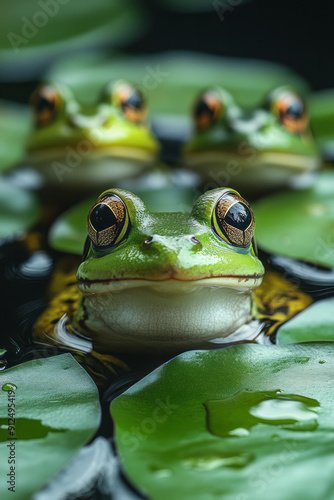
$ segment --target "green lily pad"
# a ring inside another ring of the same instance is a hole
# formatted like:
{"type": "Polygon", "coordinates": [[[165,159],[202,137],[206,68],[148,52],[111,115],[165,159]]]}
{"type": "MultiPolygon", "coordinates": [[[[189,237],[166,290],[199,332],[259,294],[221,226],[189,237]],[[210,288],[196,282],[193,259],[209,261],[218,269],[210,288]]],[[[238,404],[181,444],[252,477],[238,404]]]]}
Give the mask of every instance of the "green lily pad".
{"type": "Polygon", "coordinates": [[[321,145],[323,145],[329,142],[334,142],[334,89],[330,89],[314,93],[310,99],[311,124],[314,135],[321,145]]]}
{"type": "Polygon", "coordinates": [[[116,425],[116,443],[124,469],[129,479],[145,494],[155,500],[175,498],[189,499],[268,500],[325,498],[334,487],[332,442],[334,438],[334,401],[332,396],[334,361],[334,344],[311,344],[306,346],[277,346],[243,345],[215,351],[192,351],[177,357],[156,370],[113,401],[110,409],[116,425]]]}
{"type": "Polygon", "coordinates": [[[301,190],[284,192],[261,199],[252,205],[256,219],[256,235],[259,246],[268,252],[310,262],[330,268],[334,268],[334,171],[329,170],[321,173],[311,187],[301,190]]]}
{"type": "Polygon", "coordinates": [[[38,219],[40,208],[38,200],[34,194],[24,191],[11,185],[0,177],[0,239],[10,237],[25,231],[31,227],[38,219]]]}
{"type": "Polygon", "coordinates": [[[279,330],[277,340],[279,344],[321,341],[334,341],[334,318],[333,314],[334,308],[334,298],[329,298],[313,304],[308,308],[282,326],[279,330]]]}
{"type": "Polygon", "coordinates": [[[90,209],[98,197],[95,196],[76,205],[65,212],[55,221],[50,230],[48,238],[50,246],[55,250],[81,255],[83,251],[85,240],[87,236],[86,223],[87,216],[90,209]]]}
{"type": "MultiPolygon", "coordinates": [[[[28,74],[32,67],[27,64],[27,60],[39,65],[42,61],[49,62],[51,57],[62,55],[68,51],[94,47],[103,42],[113,45],[128,42],[142,30],[144,19],[141,10],[133,0],[96,0],[92,2],[85,0],[41,0],[37,2],[28,2],[24,0],[17,0],[15,4],[9,3],[4,10],[0,22],[0,60],[2,64],[10,65],[12,79],[15,72],[15,65],[20,65],[16,70],[17,79],[22,79],[22,69],[28,74]]],[[[7,78],[6,74],[3,73],[2,78],[7,78]]]]}
{"type": "Polygon", "coordinates": [[[14,498],[27,499],[62,469],[94,434],[100,422],[100,408],[97,388],[92,380],[69,353],[46,359],[30,361],[10,369],[1,374],[0,409],[0,474],[2,479],[1,496],[3,500],[14,498]],[[15,495],[8,489],[14,487],[15,495]]]}
{"type": "Polygon", "coordinates": [[[23,158],[26,139],[29,132],[31,123],[30,114],[26,106],[20,106],[4,101],[0,101],[0,172],[9,168],[16,164],[23,158]]]}
{"type": "Polygon", "coordinates": [[[212,86],[221,85],[233,94],[238,102],[244,105],[253,105],[264,99],[265,94],[275,87],[289,83],[296,88],[304,92],[307,88],[306,83],[294,73],[283,66],[267,62],[252,60],[232,59],[192,52],[167,52],[158,54],[132,57],[120,56],[111,58],[98,55],[85,55],[81,57],[69,58],[56,65],[48,76],[51,79],[67,84],[72,88],[79,99],[86,102],[97,99],[104,85],[111,80],[122,78],[131,80],[143,90],[147,96],[150,111],[152,114],[189,115],[195,98],[202,89],[212,86]]]}

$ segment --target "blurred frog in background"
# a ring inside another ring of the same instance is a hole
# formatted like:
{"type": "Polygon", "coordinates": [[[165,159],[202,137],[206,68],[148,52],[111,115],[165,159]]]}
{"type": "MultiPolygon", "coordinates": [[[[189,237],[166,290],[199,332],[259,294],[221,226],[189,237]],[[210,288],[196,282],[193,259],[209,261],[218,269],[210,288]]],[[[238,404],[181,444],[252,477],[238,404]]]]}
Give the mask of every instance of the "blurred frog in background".
{"type": "Polygon", "coordinates": [[[193,110],[193,122],[194,134],[184,148],[184,162],[187,167],[200,174],[207,185],[228,185],[249,195],[265,193],[270,190],[305,182],[319,168],[320,160],[318,149],[309,126],[309,114],[304,100],[290,87],[284,86],[271,91],[262,106],[252,109],[245,109],[237,105],[232,95],[222,88],[217,87],[206,90],[197,98],[193,110]]]}
{"type": "Polygon", "coordinates": [[[151,133],[147,121],[147,108],[145,99],[141,91],[127,81],[119,80],[106,86],[98,103],[93,106],[83,106],[77,101],[69,87],[52,82],[43,84],[36,89],[30,99],[35,125],[28,141],[25,164],[39,172],[42,178],[42,188],[61,191],[64,196],[69,190],[72,196],[99,191],[109,184],[114,184],[121,180],[136,177],[149,169],[155,161],[159,150],[158,142],[151,133]]]}

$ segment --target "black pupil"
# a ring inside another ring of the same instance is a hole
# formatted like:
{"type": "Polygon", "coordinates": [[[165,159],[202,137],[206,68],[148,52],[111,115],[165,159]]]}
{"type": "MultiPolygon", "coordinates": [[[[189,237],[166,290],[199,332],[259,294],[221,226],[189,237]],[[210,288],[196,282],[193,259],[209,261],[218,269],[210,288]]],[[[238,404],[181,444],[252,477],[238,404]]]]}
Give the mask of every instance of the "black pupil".
{"type": "Polygon", "coordinates": [[[54,102],[49,101],[49,100],[42,96],[40,96],[37,102],[36,107],[37,112],[41,113],[42,112],[45,110],[48,110],[53,111],[55,106],[54,107],[54,102]]]}
{"type": "Polygon", "coordinates": [[[225,222],[231,226],[244,231],[248,228],[252,221],[252,216],[250,211],[247,206],[240,202],[237,202],[230,208],[226,214],[225,218],[225,222]]]}
{"type": "Polygon", "coordinates": [[[128,98],[124,104],[125,107],[131,107],[135,109],[140,110],[142,107],[143,103],[143,99],[141,95],[138,91],[134,91],[132,95],[128,98]]]}
{"type": "Polygon", "coordinates": [[[208,115],[212,118],[214,115],[214,110],[209,107],[207,103],[203,100],[200,100],[196,106],[195,109],[195,116],[198,117],[199,117],[206,114],[208,115]]]}
{"type": "Polygon", "coordinates": [[[290,105],[286,111],[286,114],[290,116],[295,119],[299,119],[302,115],[304,111],[304,107],[302,102],[300,101],[296,101],[290,105]]]}
{"type": "Polygon", "coordinates": [[[107,205],[103,204],[98,204],[92,211],[90,215],[90,221],[95,230],[98,232],[108,228],[114,225],[117,221],[116,217],[107,205]]]}

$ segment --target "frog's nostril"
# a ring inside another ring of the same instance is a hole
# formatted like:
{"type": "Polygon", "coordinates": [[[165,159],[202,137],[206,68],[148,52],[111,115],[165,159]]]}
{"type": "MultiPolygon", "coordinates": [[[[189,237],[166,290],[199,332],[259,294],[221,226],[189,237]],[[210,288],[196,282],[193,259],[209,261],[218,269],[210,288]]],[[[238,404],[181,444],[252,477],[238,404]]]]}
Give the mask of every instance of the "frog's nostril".
{"type": "Polygon", "coordinates": [[[153,239],[153,236],[151,236],[147,238],[144,242],[144,246],[148,246],[149,247],[153,241],[154,237],[153,239]]]}
{"type": "Polygon", "coordinates": [[[201,243],[196,237],[192,236],[191,235],[190,240],[193,245],[193,248],[197,251],[202,249],[202,245],[201,243]]]}
{"type": "Polygon", "coordinates": [[[193,235],[191,238],[190,236],[190,241],[195,244],[200,244],[199,240],[195,237],[193,235]]]}

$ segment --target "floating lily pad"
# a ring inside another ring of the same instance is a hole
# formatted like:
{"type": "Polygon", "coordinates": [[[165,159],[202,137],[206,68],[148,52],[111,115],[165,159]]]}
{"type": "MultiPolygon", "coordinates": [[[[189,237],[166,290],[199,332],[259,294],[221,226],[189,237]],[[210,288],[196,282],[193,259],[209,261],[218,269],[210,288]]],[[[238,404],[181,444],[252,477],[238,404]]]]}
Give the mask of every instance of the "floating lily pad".
{"type": "Polygon", "coordinates": [[[259,246],[271,253],[290,257],[330,268],[334,268],[334,171],[329,170],[321,173],[310,188],[294,191],[288,191],[267,197],[260,200],[252,205],[256,219],[256,235],[259,246]]]}
{"type": "Polygon", "coordinates": [[[167,52],[151,55],[130,57],[122,56],[110,58],[99,55],[86,55],[65,60],[56,65],[48,76],[49,78],[69,85],[80,99],[87,102],[98,98],[104,85],[111,80],[115,79],[124,78],[131,80],[143,90],[147,96],[150,112],[154,114],[183,115],[190,116],[194,99],[201,90],[208,87],[220,85],[230,91],[242,105],[255,105],[264,99],[266,93],[276,87],[288,83],[304,92],[307,88],[306,83],[290,70],[283,66],[267,62],[252,60],[233,59],[193,52],[167,52]]]}
{"type": "Polygon", "coordinates": [[[136,487],[154,500],[177,498],[187,499],[268,500],[325,498],[334,487],[332,442],[334,438],[334,401],[332,396],[334,361],[334,344],[279,346],[242,345],[216,351],[191,351],[175,358],[153,372],[112,402],[111,410],[116,426],[116,443],[125,472],[136,487]]]}
{"type": "Polygon", "coordinates": [[[0,177],[0,239],[13,236],[17,234],[25,231],[31,227],[37,221],[39,214],[39,202],[34,194],[24,191],[11,185],[0,177]]]}
{"type": "Polygon", "coordinates": [[[2,479],[1,498],[5,500],[14,497],[18,499],[27,499],[62,469],[94,434],[100,422],[100,408],[97,388],[91,379],[69,353],[51,358],[31,361],[7,370],[1,374],[0,407],[0,474],[2,479]],[[11,478],[6,474],[13,473],[12,483],[7,483],[11,478]],[[9,487],[14,487],[15,492],[8,490],[9,487]],[[9,385],[16,388],[8,390],[9,385]],[[9,459],[14,461],[9,463],[9,459]]]}
{"type": "Polygon", "coordinates": [[[86,224],[87,215],[90,209],[98,197],[95,196],[76,205],[61,215],[52,226],[49,235],[49,243],[52,248],[56,250],[80,255],[82,254],[85,241],[87,235],[86,224]]]}
{"type": "Polygon", "coordinates": [[[310,99],[311,124],[313,133],[320,144],[324,145],[329,142],[334,143],[334,89],[329,89],[324,91],[314,93],[310,99]]]}
{"type": "Polygon", "coordinates": [[[22,75],[28,76],[40,63],[49,63],[51,58],[69,51],[81,49],[95,47],[104,42],[110,46],[128,42],[139,34],[145,24],[141,9],[133,0],[96,0],[92,2],[85,0],[41,0],[37,2],[28,2],[24,0],[18,0],[14,3],[9,2],[2,13],[0,24],[0,62],[8,71],[2,71],[1,79],[22,79],[22,75]]]}
{"type": "Polygon", "coordinates": [[[277,340],[279,344],[304,342],[325,341],[334,341],[334,317],[333,313],[334,309],[334,298],[329,298],[316,303],[315,303],[282,326],[279,330],[277,340]]]}
{"type": "Polygon", "coordinates": [[[31,125],[30,115],[26,106],[20,106],[4,101],[0,101],[0,171],[3,171],[18,163],[23,158],[26,139],[31,125]]]}

